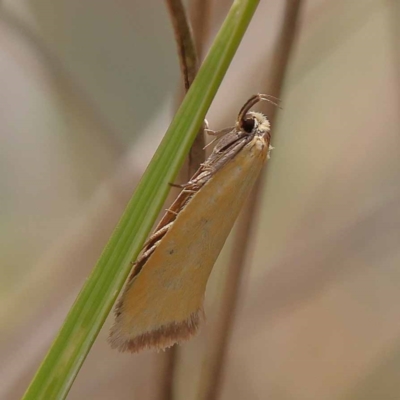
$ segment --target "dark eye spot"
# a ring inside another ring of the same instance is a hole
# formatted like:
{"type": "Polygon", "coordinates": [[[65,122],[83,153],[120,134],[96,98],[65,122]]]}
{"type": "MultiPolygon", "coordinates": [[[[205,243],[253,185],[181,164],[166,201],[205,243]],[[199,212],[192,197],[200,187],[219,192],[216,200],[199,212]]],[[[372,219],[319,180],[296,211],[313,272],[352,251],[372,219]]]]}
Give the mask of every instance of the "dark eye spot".
{"type": "Polygon", "coordinates": [[[252,132],[255,126],[255,119],[253,118],[247,118],[243,120],[242,124],[242,128],[245,132],[250,133],[252,132]]]}
{"type": "Polygon", "coordinates": [[[171,255],[175,252],[174,251],[173,249],[169,251],[170,256],[171,255]]]}

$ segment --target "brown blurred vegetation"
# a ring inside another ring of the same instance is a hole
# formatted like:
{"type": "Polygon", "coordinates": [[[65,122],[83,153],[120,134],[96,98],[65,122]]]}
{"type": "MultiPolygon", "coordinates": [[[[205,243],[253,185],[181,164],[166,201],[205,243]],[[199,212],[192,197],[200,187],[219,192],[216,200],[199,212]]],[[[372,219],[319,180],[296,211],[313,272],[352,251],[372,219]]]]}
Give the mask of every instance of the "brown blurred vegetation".
{"type": "MultiPolygon", "coordinates": [[[[397,180],[400,172],[399,2],[386,0],[345,1],[311,0],[303,2],[298,35],[283,86],[283,106],[273,127],[273,153],[266,172],[258,223],[250,238],[251,252],[238,295],[239,303],[224,370],[221,399],[322,400],[400,399],[400,267],[400,188],[397,180]]],[[[0,255],[0,399],[20,399],[84,281],[91,270],[169,122],[179,81],[179,68],[173,34],[165,4],[157,1],[3,0],[0,13],[0,139],[1,228],[0,255]]],[[[210,110],[208,120],[214,130],[230,125],[244,100],[265,88],[286,2],[263,0],[210,110]]],[[[115,352],[105,343],[110,321],[105,324],[69,395],[69,399],[159,399],[164,354],[145,353],[134,356],[115,352]]],[[[229,271],[230,240],[214,269],[206,297],[207,322],[196,339],[181,346],[174,381],[175,399],[195,399],[207,368],[207,346],[217,321],[221,288],[229,271]]],[[[231,2],[213,0],[210,12],[210,37],[215,34],[231,2]]]]}

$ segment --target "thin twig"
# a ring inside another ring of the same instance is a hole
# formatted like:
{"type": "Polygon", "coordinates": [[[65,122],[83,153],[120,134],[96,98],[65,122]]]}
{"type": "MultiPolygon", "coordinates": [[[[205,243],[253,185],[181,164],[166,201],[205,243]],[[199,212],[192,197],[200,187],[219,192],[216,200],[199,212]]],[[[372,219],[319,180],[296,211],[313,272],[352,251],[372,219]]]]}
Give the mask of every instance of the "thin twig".
{"type": "MultiPolygon", "coordinates": [[[[223,371],[238,302],[238,292],[246,261],[248,260],[248,252],[251,235],[257,219],[259,201],[262,188],[263,177],[261,176],[256,185],[240,218],[234,243],[229,266],[229,272],[221,301],[221,307],[215,333],[211,346],[210,354],[207,361],[207,367],[203,390],[199,398],[203,400],[214,400],[218,398],[222,384],[223,371]]],[[[276,44],[274,57],[266,93],[279,97],[297,30],[301,0],[287,0],[285,9],[284,18],[280,34],[276,44]]],[[[277,109],[273,107],[268,115],[273,125],[277,109]]]]}
{"type": "MultiPolygon", "coordinates": [[[[166,0],[174,30],[175,39],[176,39],[180,64],[183,80],[185,93],[187,92],[195,77],[197,72],[199,63],[194,39],[192,33],[191,27],[181,0],[166,0]]],[[[198,133],[189,153],[188,160],[188,166],[182,168],[182,176],[183,180],[187,181],[199,167],[205,158],[205,153],[204,149],[205,145],[204,130],[202,127],[198,133]],[[186,174],[184,171],[186,168],[186,174]]],[[[206,14],[201,9],[201,2],[196,9],[196,13],[201,14],[206,14]]],[[[204,38],[199,38],[196,43],[201,43],[204,38]]],[[[179,104],[182,96],[180,95],[179,104]]],[[[207,0],[204,4],[207,5],[207,0]]],[[[197,29],[197,32],[201,31],[197,29]]]]}
{"type": "Polygon", "coordinates": [[[179,354],[179,347],[176,345],[166,350],[164,354],[160,355],[162,359],[162,365],[160,373],[159,387],[156,389],[160,391],[158,397],[161,400],[173,400],[175,396],[174,395],[174,380],[177,367],[177,362],[179,354]]]}
{"type": "MultiPolygon", "coordinates": [[[[209,29],[210,11],[210,0],[192,0],[190,10],[190,17],[192,24],[193,35],[198,61],[202,60],[202,58],[209,29]]],[[[188,162],[188,174],[187,179],[194,175],[200,165],[205,159],[205,144],[204,127],[202,127],[198,133],[189,153],[188,162]]]]}
{"type": "MultiPolygon", "coordinates": [[[[392,54],[394,65],[399,65],[400,61],[400,53],[399,49],[400,37],[400,28],[398,23],[396,22],[398,17],[400,14],[400,5],[398,1],[389,0],[388,3],[391,9],[389,22],[390,34],[391,38],[390,42],[392,45],[392,54]]],[[[399,68],[396,68],[396,72],[397,84],[400,83],[400,73],[399,68]]],[[[397,93],[400,95],[400,91],[398,89],[397,93]]]]}
{"type": "Polygon", "coordinates": [[[191,2],[190,11],[189,9],[191,24],[192,22],[192,28],[196,51],[197,51],[198,60],[202,60],[204,54],[205,46],[209,31],[211,2],[209,0],[194,0],[191,2]]]}
{"type": "MultiPolygon", "coordinates": [[[[174,30],[174,33],[177,45],[185,93],[188,91],[197,73],[199,63],[199,59],[197,51],[201,53],[204,45],[205,37],[207,31],[203,26],[199,26],[197,16],[201,16],[201,20],[205,18],[208,12],[208,0],[198,1],[192,8],[192,16],[195,15],[196,27],[196,37],[193,38],[192,31],[181,0],[166,0],[174,30]]],[[[173,387],[174,379],[179,353],[179,349],[176,345],[166,351],[164,359],[165,364],[161,379],[160,396],[163,400],[171,400],[174,398],[173,387]]],[[[189,153],[188,160],[188,165],[183,166],[180,174],[183,180],[188,181],[205,159],[205,148],[204,128],[202,127],[199,131],[189,153]]],[[[180,95],[179,104],[184,96],[180,95]]]]}
{"type": "Polygon", "coordinates": [[[175,37],[178,48],[178,52],[182,74],[184,81],[185,92],[187,92],[194,79],[198,69],[198,60],[194,41],[188,19],[187,18],[185,10],[181,1],[179,0],[166,0],[174,30],[175,37]]]}

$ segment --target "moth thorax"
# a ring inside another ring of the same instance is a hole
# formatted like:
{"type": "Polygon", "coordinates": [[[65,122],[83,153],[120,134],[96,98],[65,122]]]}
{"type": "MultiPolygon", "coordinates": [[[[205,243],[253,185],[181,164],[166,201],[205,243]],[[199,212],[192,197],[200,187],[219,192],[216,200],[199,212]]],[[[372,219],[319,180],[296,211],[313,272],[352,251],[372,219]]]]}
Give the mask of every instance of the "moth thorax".
{"type": "Polygon", "coordinates": [[[255,126],[254,129],[256,129],[260,134],[264,134],[269,132],[270,130],[270,123],[266,116],[259,112],[257,112],[252,111],[247,114],[254,118],[255,122],[255,126]]]}

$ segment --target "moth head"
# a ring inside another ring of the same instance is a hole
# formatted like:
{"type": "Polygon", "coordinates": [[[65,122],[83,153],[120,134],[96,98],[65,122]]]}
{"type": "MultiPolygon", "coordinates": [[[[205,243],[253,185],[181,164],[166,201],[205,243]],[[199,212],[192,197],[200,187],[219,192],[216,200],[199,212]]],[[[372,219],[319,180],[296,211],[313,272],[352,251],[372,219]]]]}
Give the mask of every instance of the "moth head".
{"type": "Polygon", "coordinates": [[[265,115],[259,112],[248,112],[240,122],[239,120],[239,125],[240,129],[249,134],[263,136],[270,132],[270,125],[269,121],[265,115]]]}
{"type": "Polygon", "coordinates": [[[269,135],[270,129],[270,124],[266,116],[259,112],[250,111],[251,107],[261,101],[267,101],[275,105],[278,105],[270,98],[277,99],[272,96],[262,94],[258,94],[253,96],[244,104],[239,113],[237,120],[237,129],[247,133],[247,134],[252,135],[262,136],[269,135]]]}

